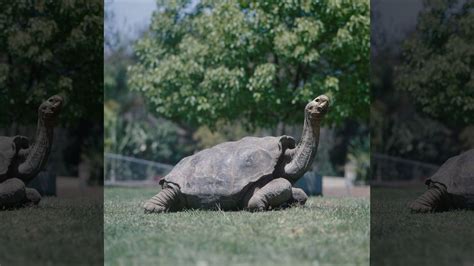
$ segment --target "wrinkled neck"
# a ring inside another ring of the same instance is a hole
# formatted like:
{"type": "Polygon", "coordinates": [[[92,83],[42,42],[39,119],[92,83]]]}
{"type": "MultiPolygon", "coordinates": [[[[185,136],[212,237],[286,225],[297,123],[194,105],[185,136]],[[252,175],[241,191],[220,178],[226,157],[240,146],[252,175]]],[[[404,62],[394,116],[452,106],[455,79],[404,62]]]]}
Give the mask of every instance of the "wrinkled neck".
{"type": "Polygon", "coordinates": [[[305,118],[302,136],[300,142],[296,148],[293,153],[289,163],[285,167],[285,173],[289,179],[295,181],[304,175],[305,172],[310,168],[316,154],[318,146],[319,141],[320,127],[320,120],[311,120],[308,114],[305,114],[305,118]]]}
{"type": "Polygon", "coordinates": [[[49,155],[52,142],[54,129],[52,125],[40,118],[38,120],[35,143],[33,145],[30,149],[25,161],[18,167],[19,177],[22,179],[26,179],[28,180],[33,178],[41,171],[45,164],[49,155]]]}

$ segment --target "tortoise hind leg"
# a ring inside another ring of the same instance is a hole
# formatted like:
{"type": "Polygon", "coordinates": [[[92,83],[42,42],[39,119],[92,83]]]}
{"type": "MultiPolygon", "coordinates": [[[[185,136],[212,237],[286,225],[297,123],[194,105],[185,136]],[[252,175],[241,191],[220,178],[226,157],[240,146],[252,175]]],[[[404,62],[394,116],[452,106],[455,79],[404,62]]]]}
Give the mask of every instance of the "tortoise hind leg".
{"type": "Polygon", "coordinates": [[[449,196],[446,187],[442,184],[435,182],[430,182],[428,185],[428,190],[408,205],[412,212],[424,213],[442,210],[449,208],[449,196]]]}
{"type": "Polygon", "coordinates": [[[145,213],[161,213],[171,211],[176,211],[182,209],[182,198],[181,193],[178,187],[172,184],[165,183],[162,190],[157,194],[147,201],[144,205],[145,213]]]}
{"type": "Polygon", "coordinates": [[[292,188],[291,183],[287,180],[283,178],[278,178],[271,181],[264,186],[253,194],[249,200],[247,204],[247,209],[251,211],[261,211],[266,210],[270,207],[274,208],[278,207],[288,201],[292,198],[292,188]]]}
{"type": "Polygon", "coordinates": [[[0,209],[7,208],[13,208],[21,206],[26,199],[26,193],[25,186],[24,182],[17,178],[12,178],[0,183],[0,209]]]}

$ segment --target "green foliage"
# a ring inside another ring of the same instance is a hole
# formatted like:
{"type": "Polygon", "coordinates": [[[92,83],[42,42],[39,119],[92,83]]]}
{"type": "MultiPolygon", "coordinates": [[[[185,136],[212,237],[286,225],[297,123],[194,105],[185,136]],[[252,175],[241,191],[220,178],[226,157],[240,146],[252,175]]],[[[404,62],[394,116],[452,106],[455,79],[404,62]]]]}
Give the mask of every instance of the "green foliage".
{"type": "Polygon", "coordinates": [[[474,81],[473,66],[474,49],[472,45],[474,41],[474,14],[472,10],[474,6],[473,1],[452,0],[448,1],[430,0],[425,3],[427,7],[419,16],[417,30],[410,39],[405,42],[403,53],[403,63],[398,69],[397,88],[410,93],[424,113],[453,125],[466,125],[474,122],[474,116],[468,114],[474,112],[474,81]]]}
{"type": "Polygon", "coordinates": [[[164,119],[158,119],[150,115],[127,112],[120,113],[116,108],[110,106],[114,103],[113,99],[106,102],[104,115],[105,131],[105,142],[104,151],[107,152],[121,154],[164,163],[176,164],[183,157],[190,154],[194,147],[185,142],[182,138],[183,130],[175,124],[164,119]]]}
{"type": "Polygon", "coordinates": [[[361,120],[368,119],[369,108],[368,64],[369,60],[369,0],[335,1],[217,1],[210,0],[201,2],[191,11],[184,9],[191,1],[164,1],[159,4],[160,10],[154,14],[149,33],[136,44],[135,49],[139,62],[129,69],[131,89],[142,93],[148,101],[153,112],[168,118],[196,125],[215,126],[217,121],[246,121],[248,127],[268,126],[273,127],[280,121],[287,123],[301,122],[301,114],[305,104],[320,94],[327,93],[332,96],[333,107],[326,121],[338,123],[349,117],[361,120]]]}
{"type": "MultiPolygon", "coordinates": [[[[183,140],[183,130],[177,125],[169,121],[155,117],[146,111],[143,103],[142,96],[130,91],[127,83],[128,77],[127,66],[134,63],[135,59],[128,51],[128,42],[112,29],[109,29],[106,39],[108,50],[104,57],[104,94],[106,100],[104,104],[104,152],[115,153],[161,162],[173,164],[183,157],[190,154],[194,146],[183,140]]],[[[112,16],[109,12],[107,25],[113,24],[112,16]]]]}
{"type": "Polygon", "coordinates": [[[65,96],[67,105],[61,117],[66,123],[82,119],[101,120],[103,115],[99,108],[91,108],[91,106],[102,106],[102,71],[101,64],[103,41],[103,2],[98,0],[80,0],[56,1],[52,0],[32,1],[8,1],[0,0],[0,71],[0,123],[29,123],[35,120],[37,107],[47,97],[58,93],[65,96]]]}
{"type": "MultiPolygon", "coordinates": [[[[243,128],[241,123],[231,124],[227,124],[222,121],[218,121],[216,124],[217,130],[212,131],[209,127],[205,126],[199,127],[193,134],[193,138],[197,143],[197,148],[202,149],[209,148],[221,143],[228,141],[238,140],[250,134],[243,128]]],[[[249,133],[253,136],[254,134],[249,133]]]]}

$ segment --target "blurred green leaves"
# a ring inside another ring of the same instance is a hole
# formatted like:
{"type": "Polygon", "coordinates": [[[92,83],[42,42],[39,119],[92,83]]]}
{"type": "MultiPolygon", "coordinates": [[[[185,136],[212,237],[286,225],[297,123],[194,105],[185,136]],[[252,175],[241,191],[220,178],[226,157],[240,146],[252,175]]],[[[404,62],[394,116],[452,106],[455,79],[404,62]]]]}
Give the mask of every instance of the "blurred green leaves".
{"type": "Polygon", "coordinates": [[[448,124],[460,126],[474,123],[474,116],[470,114],[474,113],[474,57],[474,23],[473,2],[456,0],[449,1],[429,0],[426,4],[432,8],[427,8],[420,14],[416,33],[406,41],[403,50],[403,61],[401,66],[397,69],[398,75],[396,82],[397,88],[412,95],[420,109],[425,113],[448,124]]]}
{"type": "Polygon", "coordinates": [[[367,120],[369,113],[368,65],[369,61],[369,0],[333,1],[222,1],[206,0],[201,2],[192,10],[188,8],[191,1],[160,1],[152,19],[150,30],[134,47],[139,62],[129,68],[129,83],[132,90],[141,92],[147,100],[152,112],[173,120],[196,125],[216,126],[217,121],[245,121],[248,127],[274,127],[280,120],[290,124],[301,122],[304,105],[318,95],[328,92],[332,97],[333,107],[328,116],[329,123],[339,123],[346,119],[367,120]]]}

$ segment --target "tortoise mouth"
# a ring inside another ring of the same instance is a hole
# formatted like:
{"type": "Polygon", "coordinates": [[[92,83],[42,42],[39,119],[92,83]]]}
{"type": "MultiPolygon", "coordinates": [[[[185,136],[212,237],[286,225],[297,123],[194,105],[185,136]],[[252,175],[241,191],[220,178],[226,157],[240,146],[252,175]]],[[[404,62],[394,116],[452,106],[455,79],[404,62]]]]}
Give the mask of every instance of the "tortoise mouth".
{"type": "Polygon", "coordinates": [[[322,117],[328,112],[329,106],[329,99],[326,95],[322,95],[318,97],[306,105],[306,109],[311,119],[318,119],[322,117]]]}
{"type": "Polygon", "coordinates": [[[47,109],[45,110],[41,110],[41,117],[44,119],[48,120],[52,120],[56,118],[58,116],[59,112],[60,111],[56,110],[47,109]]]}
{"type": "Polygon", "coordinates": [[[323,103],[319,106],[315,108],[315,111],[310,114],[313,116],[318,116],[325,115],[327,113],[329,104],[326,102],[323,103]]]}

